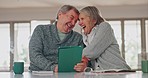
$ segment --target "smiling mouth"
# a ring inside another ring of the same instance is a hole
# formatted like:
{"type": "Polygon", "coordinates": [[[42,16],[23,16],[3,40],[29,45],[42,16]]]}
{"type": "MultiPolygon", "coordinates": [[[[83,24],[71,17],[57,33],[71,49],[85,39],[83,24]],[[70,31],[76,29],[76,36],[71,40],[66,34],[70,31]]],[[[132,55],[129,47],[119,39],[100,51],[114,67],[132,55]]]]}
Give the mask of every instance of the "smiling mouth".
{"type": "Polygon", "coordinates": [[[71,29],[72,28],[74,27],[70,24],[67,24],[67,27],[71,29]]]}
{"type": "Polygon", "coordinates": [[[84,29],[86,26],[81,27],[84,29]]]}

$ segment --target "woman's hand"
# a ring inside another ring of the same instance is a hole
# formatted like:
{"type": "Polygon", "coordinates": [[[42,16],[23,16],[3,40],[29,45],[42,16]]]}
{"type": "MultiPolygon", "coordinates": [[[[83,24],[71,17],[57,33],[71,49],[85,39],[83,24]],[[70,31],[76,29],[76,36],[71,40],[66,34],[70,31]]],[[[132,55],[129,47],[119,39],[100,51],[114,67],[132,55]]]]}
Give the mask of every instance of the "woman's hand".
{"type": "Polygon", "coordinates": [[[83,72],[84,70],[87,66],[87,64],[83,62],[79,63],[76,63],[78,64],[74,66],[74,69],[79,72],[83,72]]]}
{"type": "Polygon", "coordinates": [[[79,72],[83,72],[84,70],[87,66],[89,59],[84,56],[82,59],[81,63],[76,63],[78,64],[74,66],[74,69],[79,72]]]}

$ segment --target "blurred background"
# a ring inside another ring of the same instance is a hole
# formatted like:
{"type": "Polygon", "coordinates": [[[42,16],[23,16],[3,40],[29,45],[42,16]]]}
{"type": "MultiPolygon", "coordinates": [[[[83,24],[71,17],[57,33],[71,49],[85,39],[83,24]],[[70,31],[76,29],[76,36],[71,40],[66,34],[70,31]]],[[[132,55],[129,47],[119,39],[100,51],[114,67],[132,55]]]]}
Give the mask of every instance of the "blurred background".
{"type": "MultiPolygon", "coordinates": [[[[29,57],[28,44],[32,33],[35,27],[40,24],[49,24],[53,23],[56,17],[56,14],[60,7],[66,4],[75,6],[79,10],[84,7],[87,6],[91,6],[91,5],[95,6],[101,11],[102,15],[111,25],[114,30],[115,35],[119,44],[122,56],[130,66],[133,69],[137,69],[137,70],[141,69],[140,67],[142,58],[141,60],[141,53],[143,53],[147,54],[147,59],[148,57],[148,0],[0,0],[0,36],[1,34],[0,41],[0,71],[10,71],[12,70],[12,66],[14,61],[24,61],[25,63],[25,68],[26,72],[28,70],[29,62],[29,57]]],[[[77,23],[74,29],[75,31],[80,32],[80,28],[77,23]]]]}

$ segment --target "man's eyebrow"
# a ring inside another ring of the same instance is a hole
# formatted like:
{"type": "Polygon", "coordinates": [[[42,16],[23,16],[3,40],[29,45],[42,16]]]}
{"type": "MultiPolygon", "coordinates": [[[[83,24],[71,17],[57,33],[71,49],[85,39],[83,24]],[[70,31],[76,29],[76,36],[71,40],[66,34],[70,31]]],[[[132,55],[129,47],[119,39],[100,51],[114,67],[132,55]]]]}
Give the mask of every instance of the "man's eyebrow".
{"type": "Polygon", "coordinates": [[[70,16],[74,18],[74,16],[72,15],[70,16]]]}

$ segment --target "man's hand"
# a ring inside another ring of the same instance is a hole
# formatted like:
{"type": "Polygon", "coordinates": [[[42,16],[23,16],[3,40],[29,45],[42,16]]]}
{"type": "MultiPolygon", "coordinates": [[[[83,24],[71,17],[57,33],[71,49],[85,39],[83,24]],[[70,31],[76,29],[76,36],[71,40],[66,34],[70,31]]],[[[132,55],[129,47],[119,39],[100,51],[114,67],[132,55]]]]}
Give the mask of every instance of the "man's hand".
{"type": "Polygon", "coordinates": [[[54,70],[54,72],[56,72],[57,74],[58,70],[58,66],[57,64],[54,70]]]}

